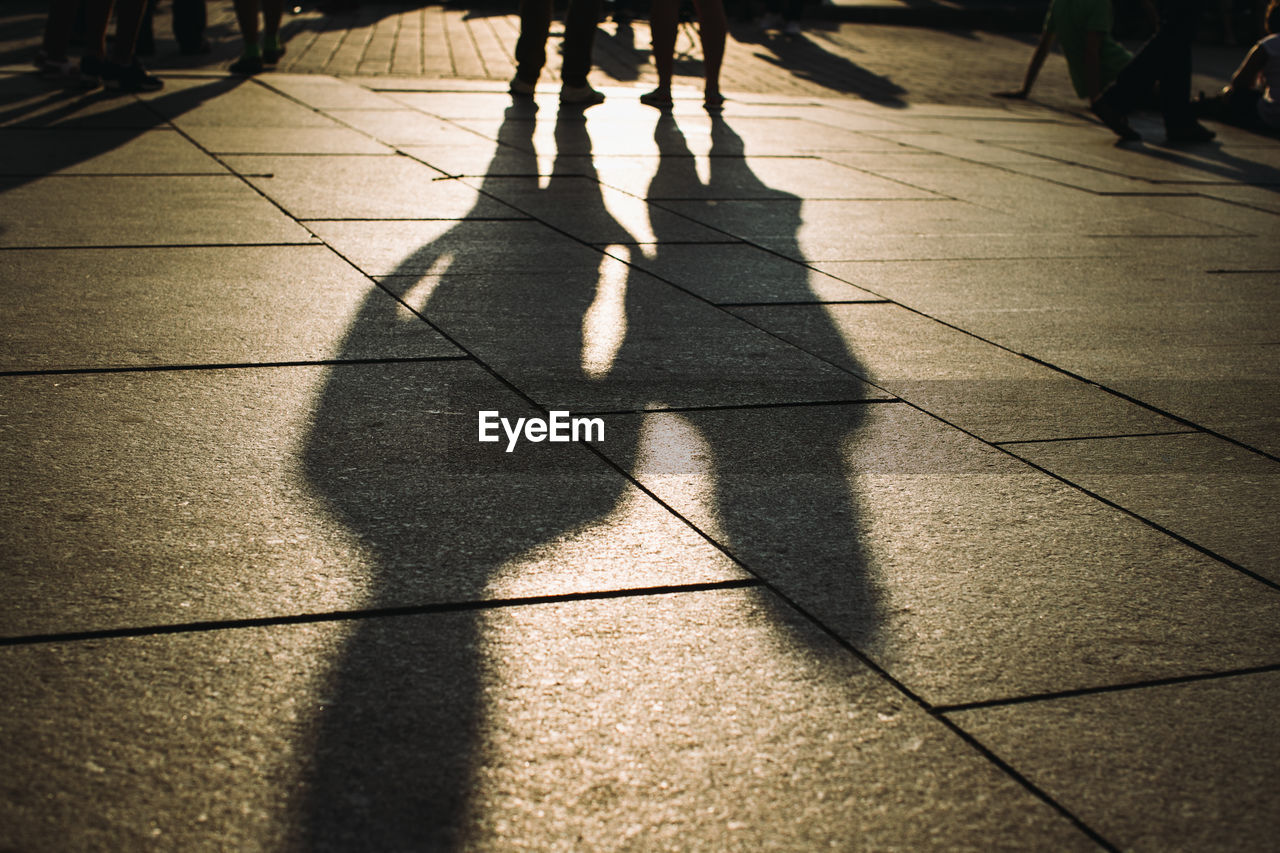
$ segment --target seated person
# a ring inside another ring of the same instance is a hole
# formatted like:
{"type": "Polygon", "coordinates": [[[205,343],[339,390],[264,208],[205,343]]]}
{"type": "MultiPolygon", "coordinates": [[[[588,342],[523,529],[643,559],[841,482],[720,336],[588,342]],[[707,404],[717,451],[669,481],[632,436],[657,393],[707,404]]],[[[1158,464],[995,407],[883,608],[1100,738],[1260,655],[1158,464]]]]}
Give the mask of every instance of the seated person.
{"type": "Polygon", "coordinates": [[[1209,98],[1202,96],[1194,102],[1198,115],[1246,128],[1274,133],[1280,132],[1280,0],[1272,0],[1266,11],[1264,24],[1268,34],[1253,46],[1227,86],[1216,96],[1209,98]]]}

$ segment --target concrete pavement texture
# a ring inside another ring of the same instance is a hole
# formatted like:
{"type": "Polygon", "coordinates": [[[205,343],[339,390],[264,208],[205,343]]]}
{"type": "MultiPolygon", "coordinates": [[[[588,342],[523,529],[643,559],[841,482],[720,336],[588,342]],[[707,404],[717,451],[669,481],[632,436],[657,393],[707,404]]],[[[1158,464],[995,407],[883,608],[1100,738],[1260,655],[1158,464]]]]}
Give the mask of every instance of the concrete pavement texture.
{"type": "MultiPolygon", "coordinates": [[[[230,4],[210,3],[212,55],[172,57],[158,23],[163,91],[137,96],[61,89],[22,68],[37,11],[5,12],[0,85],[0,797],[0,850],[1275,850],[1280,831],[1280,571],[1277,556],[1280,144],[1223,126],[1213,144],[1166,147],[1155,116],[1134,121],[1150,142],[1122,147],[1072,100],[1058,56],[1030,103],[989,97],[1016,82],[1031,49],[1022,36],[817,22],[802,40],[731,40],[723,115],[703,111],[691,52],[670,114],[640,105],[648,59],[619,62],[617,27],[604,23],[592,80],[609,98],[588,110],[558,107],[555,62],[533,100],[508,96],[511,11],[366,5],[354,16],[291,15],[286,70],[231,77],[230,4]],[[529,423],[577,418],[578,440],[550,441],[529,423]]],[[[1197,50],[1201,86],[1220,84],[1233,59],[1214,48],[1197,50]]]]}

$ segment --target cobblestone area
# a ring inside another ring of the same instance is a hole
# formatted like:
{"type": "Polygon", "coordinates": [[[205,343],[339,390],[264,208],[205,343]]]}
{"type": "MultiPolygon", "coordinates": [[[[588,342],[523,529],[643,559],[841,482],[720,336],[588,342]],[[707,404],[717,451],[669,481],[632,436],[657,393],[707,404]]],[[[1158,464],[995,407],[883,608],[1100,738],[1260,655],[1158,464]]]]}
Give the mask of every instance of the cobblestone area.
{"type": "MultiPolygon", "coordinates": [[[[723,75],[725,91],[802,96],[852,96],[883,102],[995,105],[990,92],[1018,84],[1035,41],[1035,35],[855,23],[810,19],[801,38],[790,39],[761,31],[754,22],[733,22],[723,75]]],[[[422,76],[444,79],[507,80],[513,73],[513,50],[520,28],[514,2],[469,8],[450,4],[365,4],[356,13],[328,15],[298,5],[286,11],[284,35],[288,51],[277,70],[350,76],[422,76]]],[[[210,0],[208,35],[214,50],[205,57],[180,57],[169,29],[167,0],[162,0],[155,21],[157,51],[146,63],[157,70],[224,69],[238,55],[239,41],[231,0],[210,0]]],[[[598,85],[651,85],[655,76],[649,58],[649,32],[643,19],[628,29],[606,19],[599,32],[593,78],[598,85]]],[[[11,64],[25,63],[37,45],[44,12],[42,4],[23,1],[30,11],[9,16],[0,35],[0,59],[11,64]]],[[[1035,100],[1054,108],[1079,111],[1060,54],[1049,58],[1036,86],[1035,100]]],[[[1197,89],[1210,89],[1222,84],[1240,57],[1241,48],[1202,45],[1197,51],[1197,89]]],[[[693,86],[702,72],[695,26],[685,24],[678,41],[677,80],[693,86]]],[[[557,79],[558,53],[552,49],[545,79],[557,79]]]]}

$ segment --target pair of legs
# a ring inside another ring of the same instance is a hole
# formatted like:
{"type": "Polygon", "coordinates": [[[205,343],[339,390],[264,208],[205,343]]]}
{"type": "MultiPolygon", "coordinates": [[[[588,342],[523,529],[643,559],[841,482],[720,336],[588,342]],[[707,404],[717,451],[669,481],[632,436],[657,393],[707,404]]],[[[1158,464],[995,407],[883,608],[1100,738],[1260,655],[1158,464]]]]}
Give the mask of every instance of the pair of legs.
{"type": "MultiPolygon", "coordinates": [[[[172,0],[172,29],[181,53],[185,55],[192,55],[209,52],[212,46],[203,38],[207,22],[206,0],[172,0]]],[[[139,52],[143,53],[143,46],[150,44],[154,51],[154,16],[158,0],[147,0],[139,37],[139,52]]]]}
{"type": "Polygon", "coordinates": [[[231,70],[238,73],[255,73],[263,69],[263,62],[276,62],[285,51],[279,37],[284,0],[235,0],[234,5],[238,24],[244,44],[242,56],[231,66],[231,70]],[[262,18],[262,27],[259,31],[259,11],[262,18]]]}
{"type": "MultiPolygon", "coordinates": [[[[79,70],[82,80],[96,82],[100,78],[109,86],[125,91],[156,91],[164,86],[160,80],[148,74],[135,59],[137,41],[146,0],[87,0],[85,47],[79,70]],[[116,39],[108,55],[106,36],[113,10],[116,16],[116,39]]],[[[67,57],[67,50],[80,0],[52,0],[41,49],[35,63],[45,71],[66,74],[74,70],[67,57]]]]}
{"type": "Polygon", "coordinates": [[[1115,80],[1094,103],[1093,111],[1123,139],[1136,139],[1137,135],[1127,124],[1126,116],[1142,102],[1158,83],[1160,107],[1167,133],[1171,141],[1206,141],[1214,135],[1199,125],[1192,112],[1190,97],[1192,58],[1192,41],[1196,33],[1201,11],[1199,0],[1158,0],[1159,25],[1156,33],[1120,72],[1115,80]]]}
{"type": "MultiPolygon", "coordinates": [[[[570,0],[566,15],[561,74],[564,86],[571,89],[583,89],[588,86],[587,77],[591,67],[594,38],[601,10],[601,0],[570,0]]],[[[531,88],[537,81],[546,61],[546,47],[553,11],[553,0],[521,0],[519,7],[521,26],[515,52],[517,67],[517,79],[531,88]]]]}
{"type": "MultiPolygon", "coordinates": [[[[705,104],[711,108],[718,108],[724,102],[719,87],[719,77],[724,54],[727,35],[727,20],[722,0],[694,0],[699,22],[699,34],[703,55],[705,104]]],[[[650,14],[653,54],[658,77],[658,88],[640,98],[643,102],[653,106],[662,107],[670,105],[675,43],[678,26],[678,0],[654,0],[650,14]]]]}

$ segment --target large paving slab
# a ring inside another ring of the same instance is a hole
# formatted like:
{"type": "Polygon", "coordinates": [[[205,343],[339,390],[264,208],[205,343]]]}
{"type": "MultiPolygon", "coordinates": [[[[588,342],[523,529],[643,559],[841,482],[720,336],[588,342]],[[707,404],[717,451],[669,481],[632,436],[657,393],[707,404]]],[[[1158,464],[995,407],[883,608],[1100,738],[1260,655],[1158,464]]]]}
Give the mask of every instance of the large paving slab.
{"type": "Polygon", "coordinates": [[[439,275],[448,270],[456,274],[553,272],[560,271],[576,276],[598,269],[601,262],[600,252],[541,223],[529,221],[313,221],[306,223],[319,237],[368,275],[378,276],[439,275]]]}
{"type": "Polygon", "coordinates": [[[1052,349],[1047,346],[1037,351],[1038,357],[1202,428],[1212,430],[1273,455],[1280,453],[1280,436],[1276,428],[1280,420],[1280,383],[1273,343],[1233,345],[1228,341],[1207,341],[1202,345],[1113,345],[1090,349],[1075,347],[1052,349]]]}
{"type": "Polygon", "coordinates": [[[896,238],[929,245],[929,251],[938,251],[938,235],[948,236],[968,246],[981,241],[982,236],[993,235],[1004,240],[1034,233],[1038,226],[1013,215],[941,198],[934,200],[821,201],[782,200],[760,201],[663,201],[660,206],[713,228],[796,260],[811,262],[872,257],[877,239],[896,238]]]}
{"type": "Polygon", "coordinates": [[[798,263],[746,243],[702,244],[679,244],[665,243],[660,246],[644,245],[633,251],[628,247],[612,247],[605,250],[656,276],[716,304],[727,305],[761,303],[880,301],[881,297],[798,263]]]}
{"type": "Polygon", "coordinates": [[[0,843],[34,851],[90,847],[351,848],[421,849],[726,848],[732,849],[905,848],[1095,849],[1084,834],[794,613],[757,591],[728,591],[591,601],[349,622],[0,648],[0,704],[3,708],[0,843]]]}
{"type": "Polygon", "coordinates": [[[324,110],[339,109],[393,109],[399,107],[398,103],[392,96],[373,91],[368,87],[349,80],[327,75],[268,73],[256,77],[256,82],[316,109],[324,110]]]}
{"type": "Polygon", "coordinates": [[[200,146],[214,154],[391,154],[394,149],[356,130],[340,127],[284,128],[197,126],[185,128],[184,132],[200,146]]]}
{"type": "Polygon", "coordinates": [[[453,123],[412,110],[400,109],[375,109],[331,108],[325,110],[325,114],[354,130],[387,144],[397,146],[430,144],[459,148],[467,148],[484,145],[487,137],[453,123]]]}
{"type": "Polygon", "coordinates": [[[224,158],[226,164],[290,214],[300,219],[459,219],[471,217],[493,219],[526,217],[507,206],[481,195],[463,183],[443,178],[437,171],[407,156],[336,156],[314,155],[310,156],[231,156],[224,158]]]}
{"type": "Polygon", "coordinates": [[[1227,559],[1280,583],[1280,541],[1275,522],[1280,513],[1280,463],[1211,436],[1196,434],[1022,444],[1009,448],[1012,452],[1227,559]]]}
{"type": "Polygon", "coordinates": [[[1104,257],[945,259],[910,261],[822,262],[814,266],[852,284],[1019,349],[1034,349],[1035,341],[1067,342],[1082,334],[1100,335],[1095,326],[1110,322],[1112,331],[1159,334],[1175,318],[1186,329],[1213,319],[1217,325],[1230,320],[1246,321],[1252,328],[1267,322],[1277,300],[1273,277],[1266,273],[1212,273],[1210,265],[1240,257],[1238,241],[1190,241],[1192,245],[1177,252],[1169,241],[1159,240],[1158,254],[1122,253],[1110,247],[1119,241],[1081,241],[1098,246],[1104,257]],[[1230,255],[1211,256],[1207,248],[1216,242],[1237,246],[1230,255]]]}
{"type": "Polygon", "coordinates": [[[242,80],[221,75],[181,81],[171,79],[165,91],[151,97],[150,103],[103,89],[86,92],[76,89],[51,88],[47,82],[34,75],[24,73],[16,75],[0,74],[0,88],[5,106],[0,113],[0,125],[9,127],[42,128],[56,127],[63,130],[96,129],[148,129],[163,125],[167,116],[180,115],[224,94],[240,85],[242,80]]]}
{"type": "Polygon", "coordinates": [[[137,129],[117,129],[113,130],[24,128],[0,130],[6,150],[5,161],[0,167],[4,177],[35,177],[57,174],[113,174],[226,175],[226,168],[172,129],[141,130],[137,129]]]}
{"type": "Polygon", "coordinates": [[[384,283],[491,368],[542,405],[574,411],[633,411],[651,408],[861,400],[887,397],[846,373],[702,301],[669,286],[610,257],[602,256],[599,267],[570,273],[457,275],[384,279],[384,283]]]}
{"type": "Polygon", "coordinates": [[[0,292],[0,306],[9,321],[0,333],[0,370],[65,370],[176,365],[251,364],[349,359],[461,356],[460,351],[329,250],[320,246],[280,247],[176,247],[143,249],[17,250],[5,253],[7,286],[0,292]],[[364,330],[359,339],[351,339],[349,327],[358,320],[364,330]],[[93,269],[92,282],[86,282],[85,269],[93,269]]]}
{"type": "Polygon", "coordinates": [[[1009,143],[1011,147],[1054,161],[1077,164],[1103,172],[1157,182],[1214,184],[1224,182],[1269,185],[1280,183],[1280,156],[1273,145],[1244,149],[1225,149],[1218,146],[1200,146],[1184,149],[1163,148],[1155,146],[1095,146],[1086,148],[1055,140],[1035,143],[1009,143]]]}
{"type": "MultiPolygon", "coordinates": [[[[14,636],[516,596],[648,587],[742,577],[723,554],[578,444],[520,444],[509,454],[503,445],[477,442],[477,412],[494,409],[511,418],[532,414],[522,401],[473,363],[442,362],[0,377],[0,408],[5,412],[0,487],[6,578],[0,589],[0,634],[14,636]]],[[[388,301],[379,293],[352,324],[347,346],[381,334],[388,301]]]]}
{"type": "Polygon", "coordinates": [[[900,403],[842,406],[662,413],[608,419],[611,439],[599,447],[660,499],[725,546],[733,555],[871,658],[928,703],[948,705],[1273,664],[1279,642],[1280,593],[1069,486],[900,403]],[[640,449],[628,455],[632,433],[640,449]]]}
{"type": "Polygon", "coordinates": [[[987,209],[1016,214],[1047,232],[1062,232],[1093,236],[1112,235],[1134,238],[1161,235],[1188,236],[1217,236],[1254,233],[1267,228],[1267,216],[1240,207],[1205,198],[1157,195],[1147,198],[1101,196],[1039,179],[1009,174],[1000,169],[972,165],[964,170],[932,170],[914,172],[906,169],[881,168],[877,174],[946,197],[959,199],[987,209]]]}
{"type": "Polygon", "coordinates": [[[229,174],[220,176],[189,175],[176,178],[153,176],[59,176],[38,178],[24,184],[13,179],[0,182],[5,205],[0,214],[0,247],[138,246],[212,244],[310,243],[313,236],[238,178],[229,174]]]}
{"type": "Polygon", "coordinates": [[[1275,709],[1280,699],[1280,674],[1273,672],[953,713],[952,719],[1122,850],[1271,850],[1280,831],[1280,750],[1280,729],[1275,709]]]}
{"type": "Polygon", "coordinates": [[[583,242],[603,244],[652,243],[662,239],[678,242],[723,242],[733,238],[681,215],[646,203],[644,199],[601,185],[591,178],[553,175],[544,187],[521,178],[491,178],[462,180],[523,213],[583,242]]]}
{"type": "Polygon", "coordinates": [[[272,90],[250,78],[192,78],[166,79],[166,88],[160,92],[140,95],[139,99],[155,112],[181,129],[200,127],[237,127],[282,128],[339,127],[337,122],[306,105],[272,90]],[[234,81],[235,85],[217,84],[220,79],[234,81]],[[216,94],[216,97],[199,97],[205,93],[216,94]]]}
{"type": "Polygon", "coordinates": [[[727,199],[770,199],[789,195],[812,199],[895,199],[932,198],[934,194],[906,184],[856,170],[837,166],[817,157],[749,157],[719,154],[713,150],[711,159],[704,166],[686,152],[670,151],[665,148],[660,162],[638,158],[597,158],[595,165],[600,180],[607,185],[654,200],[727,199]]]}
{"type": "Polygon", "coordinates": [[[1120,435],[1185,429],[1181,424],[945,324],[893,304],[836,304],[821,306],[774,306],[731,309],[734,313],[800,347],[852,372],[946,421],[992,442],[1049,438],[1120,435]]]}

